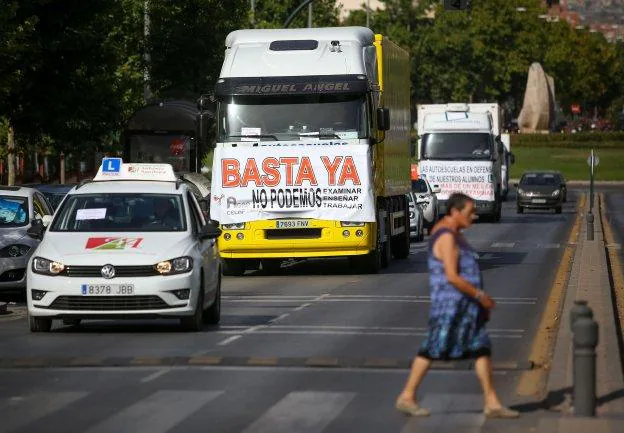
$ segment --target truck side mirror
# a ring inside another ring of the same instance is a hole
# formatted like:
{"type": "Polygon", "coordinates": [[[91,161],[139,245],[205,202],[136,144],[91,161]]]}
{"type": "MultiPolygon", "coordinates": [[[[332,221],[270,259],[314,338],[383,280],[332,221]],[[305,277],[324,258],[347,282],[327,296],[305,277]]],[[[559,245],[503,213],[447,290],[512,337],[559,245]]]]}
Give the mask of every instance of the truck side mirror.
{"type": "Polygon", "coordinates": [[[378,129],[382,131],[386,131],[390,129],[390,118],[389,109],[387,108],[378,108],[377,111],[377,125],[378,129]]]}

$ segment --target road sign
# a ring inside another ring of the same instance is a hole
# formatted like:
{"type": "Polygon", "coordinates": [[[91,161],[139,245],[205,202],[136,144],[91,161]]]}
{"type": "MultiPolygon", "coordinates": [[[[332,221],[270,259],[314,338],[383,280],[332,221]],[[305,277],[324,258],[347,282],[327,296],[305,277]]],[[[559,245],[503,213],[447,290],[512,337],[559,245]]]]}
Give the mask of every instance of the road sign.
{"type": "Polygon", "coordinates": [[[111,174],[120,172],[122,164],[122,159],[120,158],[103,158],[102,163],[102,172],[111,174]]]}

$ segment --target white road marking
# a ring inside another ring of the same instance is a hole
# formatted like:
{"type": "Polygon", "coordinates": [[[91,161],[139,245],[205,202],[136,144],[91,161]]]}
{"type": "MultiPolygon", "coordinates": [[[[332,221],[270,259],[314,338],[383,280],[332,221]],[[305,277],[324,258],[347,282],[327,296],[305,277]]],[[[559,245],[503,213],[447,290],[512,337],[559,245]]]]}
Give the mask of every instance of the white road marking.
{"type": "Polygon", "coordinates": [[[17,430],[26,425],[53,413],[78,400],[85,397],[89,393],[85,392],[46,392],[27,396],[17,396],[8,400],[0,401],[0,431],[6,433],[17,430]]]}
{"type": "Polygon", "coordinates": [[[290,313],[285,313],[277,317],[270,320],[269,319],[269,323],[275,323],[280,321],[290,316],[290,313]]]}
{"type": "Polygon", "coordinates": [[[320,433],[339,415],[354,397],[355,393],[341,392],[328,392],[307,391],[303,392],[292,392],[272,407],[261,417],[252,423],[243,433],[320,433]]]}
{"type": "Polygon", "coordinates": [[[306,308],[311,305],[310,303],[306,303],[294,309],[293,311],[300,311],[306,308]]]}
{"type": "Polygon", "coordinates": [[[165,433],[209,402],[221,395],[222,391],[200,391],[165,390],[158,391],[146,398],[130,406],[90,429],[86,433],[126,433],[148,432],[153,433],[165,433]]]}
{"type": "Polygon", "coordinates": [[[219,346],[224,346],[229,344],[241,338],[243,336],[241,335],[234,335],[218,343],[219,346]]]}
{"type": "Polygon", "coordinates": [[[162,369],[153,373],[142,379],[141,380],[142,383],[147,383],[155,380],[171,371],[170,369],[162,369]]]}

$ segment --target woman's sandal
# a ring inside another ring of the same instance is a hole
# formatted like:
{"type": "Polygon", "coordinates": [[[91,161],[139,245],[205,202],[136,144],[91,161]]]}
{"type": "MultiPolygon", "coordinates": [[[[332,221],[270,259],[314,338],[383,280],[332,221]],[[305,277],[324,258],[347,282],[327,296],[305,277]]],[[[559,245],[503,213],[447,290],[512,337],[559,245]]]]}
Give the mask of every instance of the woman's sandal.
{"type": "Polygon", "coordinates": [[[419,417],[425,417],[430,415],[430,411],[428,409],[420,407],[418,404],[412,401],[407,401],[402,399],[398,399],[394,407],[399,411],[408,415],[419,417]]]}
{"type": "Polygon", "coordinates": [[[509,419],[518,418],[520,414],[519,412],[502,406],[498,408],[484,408],[484,414],[486,418],[495,419],[493,418],[505,419],[509,419]]]}

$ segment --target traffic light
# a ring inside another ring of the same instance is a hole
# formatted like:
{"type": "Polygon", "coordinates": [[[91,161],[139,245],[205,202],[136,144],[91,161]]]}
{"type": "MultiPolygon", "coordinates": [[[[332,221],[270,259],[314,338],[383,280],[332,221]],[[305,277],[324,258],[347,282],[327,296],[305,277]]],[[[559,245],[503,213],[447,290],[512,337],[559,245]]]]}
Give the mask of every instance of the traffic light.
{"type": "Polygon", "coordinates": [[[445,10],[454,11],[466,10],[470,9],[470,0],[444,0],[444,6],[445,10]]]}

